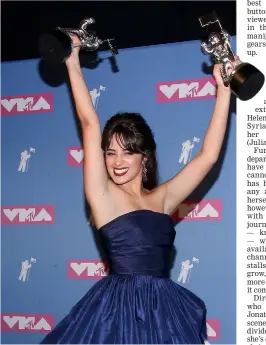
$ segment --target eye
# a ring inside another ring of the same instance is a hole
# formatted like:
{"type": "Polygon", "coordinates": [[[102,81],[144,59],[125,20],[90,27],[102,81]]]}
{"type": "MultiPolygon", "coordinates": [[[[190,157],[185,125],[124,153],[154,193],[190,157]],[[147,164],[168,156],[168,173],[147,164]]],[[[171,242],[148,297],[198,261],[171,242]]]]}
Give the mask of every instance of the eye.
{"type": "Polygon", "coordinates": [[[128,151],[126,151],[125,154],[128,155],[133,155],[135,153],[128,151]]]}
{"type": "Polygon", "coordinates": [[[115,152],[109,152],[111,151],[107,152],[106,151],[106,155],[110,156],[115,154],[113,153],[115,152]]]}

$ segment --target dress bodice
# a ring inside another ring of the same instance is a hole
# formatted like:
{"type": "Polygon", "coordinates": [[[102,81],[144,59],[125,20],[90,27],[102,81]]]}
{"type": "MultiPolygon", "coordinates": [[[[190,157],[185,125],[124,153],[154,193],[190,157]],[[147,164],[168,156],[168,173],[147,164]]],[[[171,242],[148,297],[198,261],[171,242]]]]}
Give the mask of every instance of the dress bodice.
{"type": "Polygon", "coordinates": [[[165,214],[148,210],[138,210],[122,215],[102,226],[99,230],[105,240],[106,248],[109,258],[110,274],[97,282],[71,310],[67,316],[44,338],[41,344],[203,344],[206,337],[206,308],[203,301],[193,293],[168,278],[168,272],[172,257],[173,244],[175,237],[175,229],[171,217],[165,214]]]}
{"type": "Polygon", "coordinates": [[[99,229],[103,234],[110,267],[110,274],[150,275],[160,277],[167,277],[171,262],[173,245],[176,234],[172,219],[169,215],[149,210],[137,210],[122,215],[107,223],[99,229]]]}

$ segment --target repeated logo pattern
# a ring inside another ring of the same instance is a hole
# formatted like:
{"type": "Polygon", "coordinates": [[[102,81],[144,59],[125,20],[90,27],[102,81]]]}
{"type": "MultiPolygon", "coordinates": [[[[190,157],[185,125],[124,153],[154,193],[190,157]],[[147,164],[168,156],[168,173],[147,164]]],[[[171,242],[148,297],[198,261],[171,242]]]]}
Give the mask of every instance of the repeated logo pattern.
{"type": "MultiPolygon", "coordinates": [[[[161,82],[156,85],[156,99],[158,103],[188,101],[215,98],[216,86],[213,78],[202,78],[204,79],[186,80],[167,82],[161,82]]],[[[5,206],[1,207],[1,225],[35,225],[42,224],[48,225],[56,223],[56,214],[55,205],[51,204],[39,205],[27,205],[5,206]]],[[[2,116],[42,113],[53,113],[54,103],[53,93],[42,93],[29,95],[2,97],[1,102],[1,112],[2,116]]],[[[45,314],[3,313],[1,317],[2,332],[32,332],[49,333],[54,327],[54,315],[45,314]]],[[[173,216],[173,220],[196,221],[220,221],[222,217],[222,199],[217,199],[196,201],[185,201],[181,203],[173,216]]],[[[67,261],[67,278],[73,280],[88,279],[97,280],[107,276],[109,272],[108,262],[99,260],[73,259],[67,261]]],[[[184,260],[181,264],[177,282],[181,284],[189,284],[191,277],[192,268],[200,265],[200,259],[195,257],[184,260]]],[[[83,165],[84,153],[81,146],[70,146],[65,149],[67,153],[66,166],[71,167],[79,167],[83,165]]],[[[200,138],[195,137],[182,142],[182,150],[178,162],[185,165],[192,159],[192,149],[200,142],[200,138]]],[[[28,172],[30,160],[36,152],[36,148],[28,147],[21,151],[19,163],[16,170],[21,173],[28,172]]],[[[18,280],[23,284],[29,280],[29,275],[32,268],[36,263],[36,258],[29,257],[20,263],[18,280]]],[[[220,340],[220,319],[207,319],[208,340],[220,340]]],[[[98,89],[93,89],[90,93],[95,109],[97,108],[101,94],[106,91],[106,87],[101,85],[98,89]]]]}

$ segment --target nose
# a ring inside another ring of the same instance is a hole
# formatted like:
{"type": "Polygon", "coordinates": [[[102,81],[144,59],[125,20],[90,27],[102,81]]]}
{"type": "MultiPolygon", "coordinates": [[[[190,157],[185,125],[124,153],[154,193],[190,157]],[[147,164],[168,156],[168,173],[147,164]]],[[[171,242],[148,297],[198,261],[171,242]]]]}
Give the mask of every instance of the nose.
{"type": "Polygon", "coordinates": [[[115,162],[115,166],[119,166],[122,165],[123,161],[123,159],[120,155],[116,155],[115,162]]]}

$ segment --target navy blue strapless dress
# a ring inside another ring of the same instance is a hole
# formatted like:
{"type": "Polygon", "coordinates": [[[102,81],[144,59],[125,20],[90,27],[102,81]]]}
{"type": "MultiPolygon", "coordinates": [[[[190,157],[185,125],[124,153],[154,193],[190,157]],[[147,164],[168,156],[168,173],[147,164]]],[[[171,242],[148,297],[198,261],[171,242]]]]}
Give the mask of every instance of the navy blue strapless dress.
{"type": "Polygon", "coordinates": [[[115,219],[100,228],[106,243],[110,268],[110,274],[98,281],[76,305],[72,308],[70,312],[44,339],[40,344],[203,344],[206,338],[206,310],[204,302],[190,291],[168,279],[168,273],[171,260],[173,245],[176,233],[171,217],[165,214],[146,210],[139,210],[130,212],[115,219]]]}

